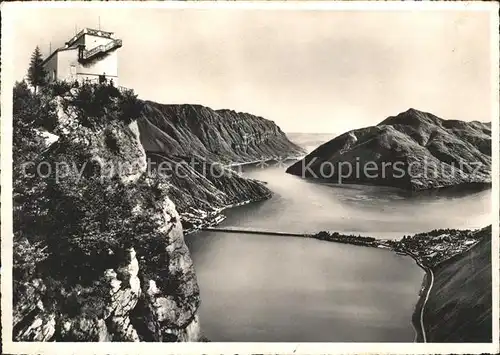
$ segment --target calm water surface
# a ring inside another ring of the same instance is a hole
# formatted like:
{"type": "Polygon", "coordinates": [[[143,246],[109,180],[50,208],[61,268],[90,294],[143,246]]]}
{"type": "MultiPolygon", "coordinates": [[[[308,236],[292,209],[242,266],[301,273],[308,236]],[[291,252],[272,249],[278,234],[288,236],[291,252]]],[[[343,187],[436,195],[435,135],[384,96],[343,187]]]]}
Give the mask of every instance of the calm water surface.
{"type": "MultiPolygon", "coordinates": [[[[211,341],[275,341],[306,342],[310,341],[411,342],[414,338],[411,317],[423,276],[423,271],[409,258],[397,255],[390,251],[298,238],[207,232],[200,232],[186,238],[194,261],[202,296],[201,315],[202,329],[211,341]]],[[[275,195],[269,200],[228,210],[223,226],[297,232],[328,230],[368,235],[384,238],[398,238],[403,235],[439,228],[477,228],[489,224],[491,199],[491,190],[465,194],[448,193],[420,194],[412,197],[391,188],[360,186],[336,187],[309,182],[284,173],[284,167],[270,167],[265,169],[248,169],[243,175],[265,181],[275,195]]]]}

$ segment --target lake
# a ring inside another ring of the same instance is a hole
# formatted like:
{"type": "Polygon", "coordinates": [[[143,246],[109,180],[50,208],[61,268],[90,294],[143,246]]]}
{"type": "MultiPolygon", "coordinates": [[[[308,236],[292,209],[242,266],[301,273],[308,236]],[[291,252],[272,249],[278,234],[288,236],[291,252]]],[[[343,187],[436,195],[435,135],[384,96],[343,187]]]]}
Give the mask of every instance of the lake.
{"type": "MultiPolygon", "coordinates": [[[[410,258],[385,250],[300,238],[209,232],[200,232],[186,237],[196,269],[202,300],[200,315],[203,332],[212,341],[335,342],[413,342],[414,334],[411,319],[424,273],[410,258]]],[[[406,235],[438,228],[479,228],[491,223],[491,190],[463,193],[450,191],[413,194],[390,188],[352,185],[334,186],[307,181],[285,173],[283,166],[269,166],[265,168],[245,168],[245,176],[265,181],[274,194],[271,199],[225,211],[227,218],[220,226],[262,229],[292,232],[314,232],[326,230],[367,235],[383,238],[399,238],[406,235]]]]}

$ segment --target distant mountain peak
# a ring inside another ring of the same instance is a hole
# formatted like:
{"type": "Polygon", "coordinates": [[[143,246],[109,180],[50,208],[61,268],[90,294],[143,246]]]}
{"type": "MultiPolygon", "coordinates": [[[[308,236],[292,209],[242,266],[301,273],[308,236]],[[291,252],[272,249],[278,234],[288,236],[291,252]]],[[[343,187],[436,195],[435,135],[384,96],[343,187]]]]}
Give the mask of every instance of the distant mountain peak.
{"type": "Polygon", "coordinates": [[[417,118],[427,117],[430,116],[437,117],[430,113],[413,108],[409,108],[408,110],[397,115],[398,116],[411,116],[417,118]]]}
{"type": "Polygon", "coordinates": [[[410,114],[423,113],[422,111],[415,109],[411,107],[406,111],[403,113],[410,114]]]}
{"type": "Polygon", "coordinates": [[[443,120],[440,118],[432,114],[412,108],[407,109],[409,110],[402,112],[395,116],[391,116],[382,121],[377,125],[392,125],[397,124],[415,126],[415,125],[426,124],[440,125],[443,120]]]}

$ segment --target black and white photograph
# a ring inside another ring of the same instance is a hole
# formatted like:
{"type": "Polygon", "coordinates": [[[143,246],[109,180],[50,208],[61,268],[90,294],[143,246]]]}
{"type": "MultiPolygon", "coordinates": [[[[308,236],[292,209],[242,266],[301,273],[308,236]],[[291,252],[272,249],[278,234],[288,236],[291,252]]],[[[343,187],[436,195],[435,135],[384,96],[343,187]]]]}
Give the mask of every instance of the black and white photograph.
{"type": "Polygon", "coordinates": [[[2,3],[2,150],[2,269],[2,338],[5,353],[148,353],[147,343],[171,343],[153,348],[162,353],[232,354],[257,353],[498,353],[499,187],[499,119],[498,4],[441,2],[431,4],[326,2],[174,2],[169,5],[152,2],[2,3]]]}

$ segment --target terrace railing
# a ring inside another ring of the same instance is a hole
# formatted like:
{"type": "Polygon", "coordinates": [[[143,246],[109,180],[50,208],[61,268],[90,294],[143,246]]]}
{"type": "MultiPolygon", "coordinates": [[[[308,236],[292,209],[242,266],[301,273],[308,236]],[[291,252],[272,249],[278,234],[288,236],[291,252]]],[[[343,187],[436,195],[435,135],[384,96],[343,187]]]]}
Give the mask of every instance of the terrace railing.
{"type": "Polygon", "coordinates": [[[84,61],[90,60],[92,58],[98,54],[105,53],[120,47],[122,46],[122,40],[120,39],[115,39],[105,45],[100,45],[90,50],[83,50],[82,54],[80,59],[84,61]]]}

